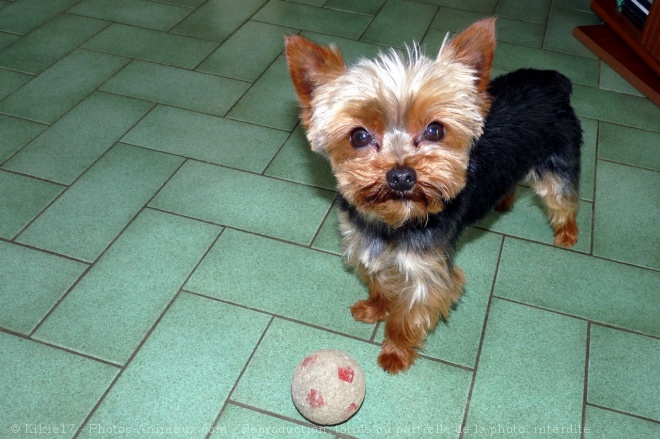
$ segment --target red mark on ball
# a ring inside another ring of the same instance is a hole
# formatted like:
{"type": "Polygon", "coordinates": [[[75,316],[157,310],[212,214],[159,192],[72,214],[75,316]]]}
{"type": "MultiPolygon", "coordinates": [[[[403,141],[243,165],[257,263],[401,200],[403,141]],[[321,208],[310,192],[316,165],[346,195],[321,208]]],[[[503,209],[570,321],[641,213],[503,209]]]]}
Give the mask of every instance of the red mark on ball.
{"type": "Polygon", "coordinates": [[[348,414],[352,414],[356,412],[358,408],[358,405],[354,402],[352,403],[351,403],[349,407],[347,407],[345,411],[347,415],[348,414]]]}
{"type": "Polygon", "coordinates": [[[314,389],[310,389],[310,391],[306,398],[307,401],[312,408],[317,408],[321,407],[325,405],[325,402],[322,394],[314,389]]]}
{"type": "Polygon", "coordinates": [[[317,356],[315,355],[310,355],[303,360],[301,367],[302,369],[306,369],[311,366],[316,362],[317,358],[317,356]]]}
{"type": "Polygon", "coordinates": [[[353,369],[349,366],[348,366],[344,368],[338,368],[338,375],[339,379],[348,383],[352,383],[353,379],[354,379],[355,373],[353,369]]]}

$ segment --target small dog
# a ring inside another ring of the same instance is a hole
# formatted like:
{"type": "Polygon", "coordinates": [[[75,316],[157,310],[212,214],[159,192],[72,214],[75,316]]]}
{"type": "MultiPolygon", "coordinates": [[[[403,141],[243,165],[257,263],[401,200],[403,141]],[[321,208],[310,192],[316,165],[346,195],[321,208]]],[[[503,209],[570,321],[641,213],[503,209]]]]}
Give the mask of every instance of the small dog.
{"type": "Polygon", "coordinates": [[[356,320],[369,323],[385,320],[385,338],[377,363],[388,372],[397,373],[411,367],[426,336],[441,318],[445,319],[461,294],[466,277],[452,262],[460,232],[486,215],[493,208],[509,210],[513,203],[516,184],[527,176],[545,205],[557,246],[570,247],[577,241],[576,219],[582,136],[581,126],[570,104],[571,81],[557,72],[526,69],[506,74],[490,82],[490,73],[495,47],[495,19],[485,19],[474,24],[442,46],[435,61],[424,56],[416,49],[409,49],[406,59],[393,50],[374,61],[363,60],[347,69],[339,50],[333,46],[320,46],[300,36],[286,36],[286,58],[301,108],[301,119],[313,149],[328,157],[338,183],[338,212],[346,260],[368,285],[369,298],[358,302],[350,309],[356,320]]]}

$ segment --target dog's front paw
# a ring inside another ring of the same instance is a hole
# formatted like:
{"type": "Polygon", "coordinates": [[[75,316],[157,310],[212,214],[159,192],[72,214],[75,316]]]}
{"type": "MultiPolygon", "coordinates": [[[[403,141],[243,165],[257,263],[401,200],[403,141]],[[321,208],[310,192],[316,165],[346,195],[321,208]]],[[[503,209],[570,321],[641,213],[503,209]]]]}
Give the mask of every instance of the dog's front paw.
{"type": "Polygon", "coordinates": [[[385,320],[389,313],[389,306],[385,301],[381,300],[368,299],[366,300],[359,301],[352,306],[350,310],[355,320],[367,323],[375,323],[379,321],[385,320]]]}
{"type": "Polygon", "coordinates": [[[378,358],[378,363],[387,373],[394,374],[407,370],[413,364],[417,354],[414,348],[400,347],[394,346],[386,341],[378,358]]]}

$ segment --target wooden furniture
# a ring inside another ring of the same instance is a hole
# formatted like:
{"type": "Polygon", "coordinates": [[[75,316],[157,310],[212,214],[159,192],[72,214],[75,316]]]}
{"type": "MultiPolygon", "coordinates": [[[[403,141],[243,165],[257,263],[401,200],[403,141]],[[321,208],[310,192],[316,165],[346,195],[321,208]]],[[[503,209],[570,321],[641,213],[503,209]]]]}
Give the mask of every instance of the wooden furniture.
{"type": "Polygon", "coordinates": [[[660,0],[654,0],[645,23],[641,31],[631,24],[616,8],[616,0],[592,0],[591,7],[605,24],[597,25],[576,27],[572,34],[582,43],[653,102],[660,107],[660,0]]]}

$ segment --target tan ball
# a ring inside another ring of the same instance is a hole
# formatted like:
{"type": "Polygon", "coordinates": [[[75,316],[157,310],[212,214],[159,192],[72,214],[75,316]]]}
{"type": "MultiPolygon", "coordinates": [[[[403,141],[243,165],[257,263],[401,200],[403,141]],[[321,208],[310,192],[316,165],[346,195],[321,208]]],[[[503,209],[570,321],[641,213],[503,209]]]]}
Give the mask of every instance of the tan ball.
{"type": "Polygon", "coordinates": [[[314,352],[301,361],[294,372],[291,387],[292,399],[299,412],[308,420],[319,425],[335,425],[346,421],[356,413],[364,400],[366,385],[363,373],[358,363],[343,351],[326,349],[314,352]]]}

